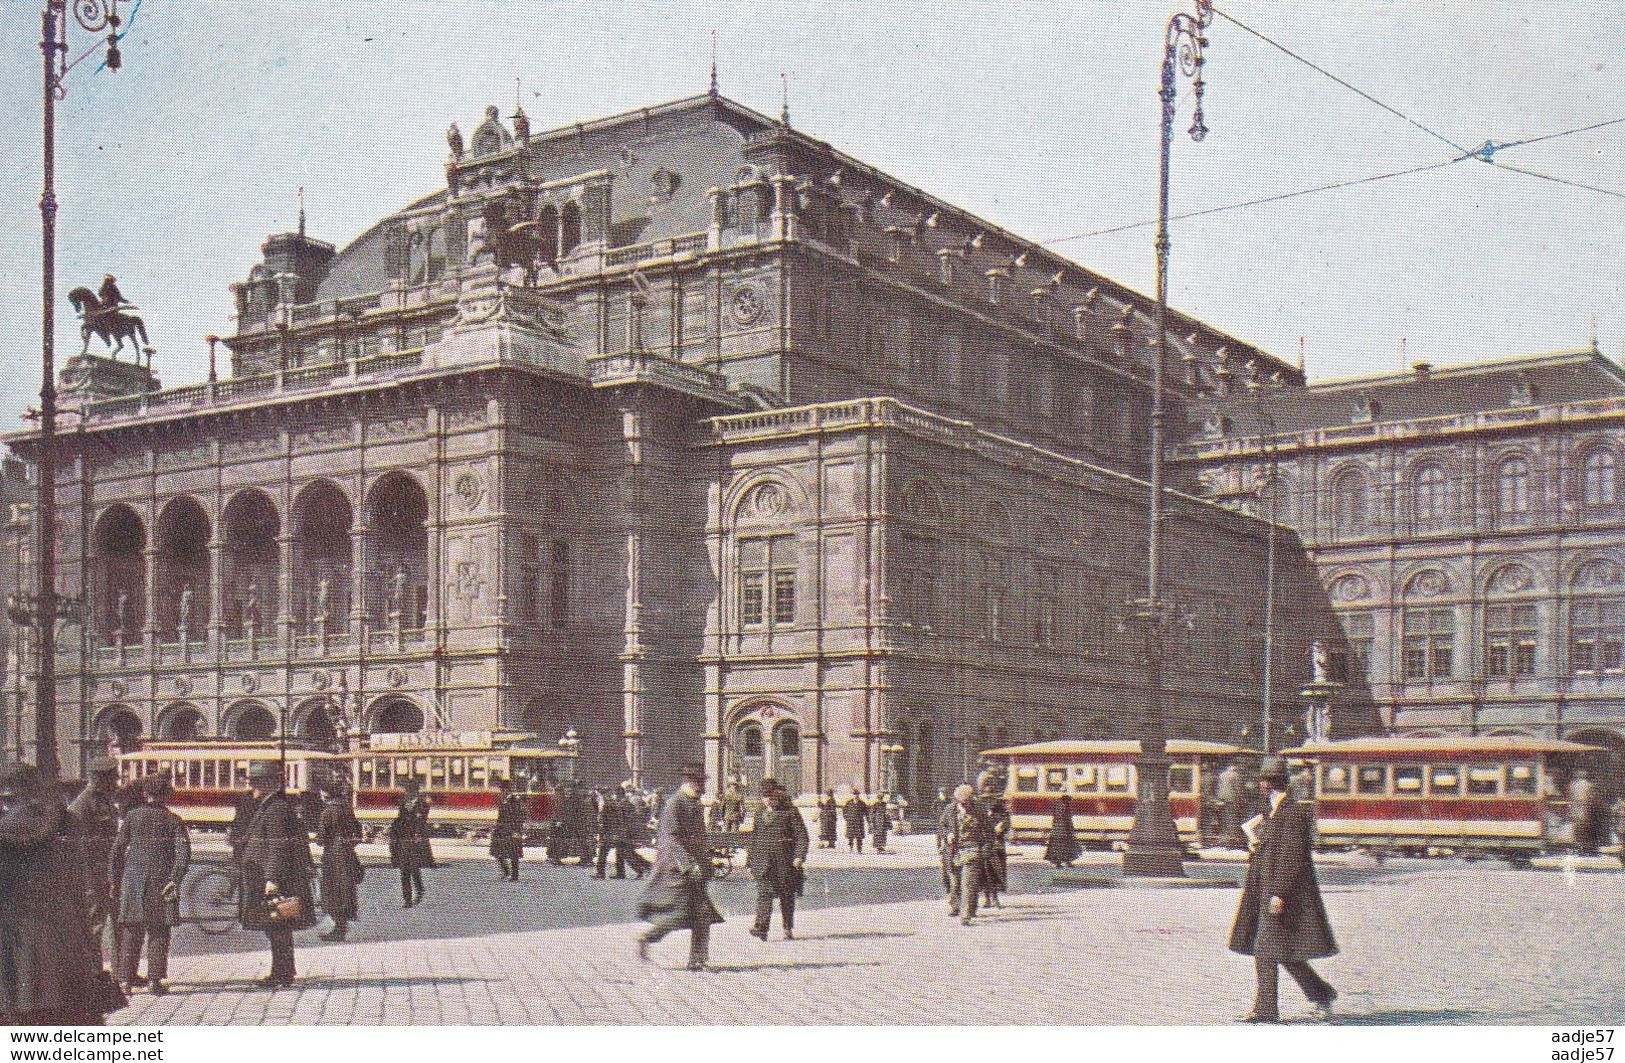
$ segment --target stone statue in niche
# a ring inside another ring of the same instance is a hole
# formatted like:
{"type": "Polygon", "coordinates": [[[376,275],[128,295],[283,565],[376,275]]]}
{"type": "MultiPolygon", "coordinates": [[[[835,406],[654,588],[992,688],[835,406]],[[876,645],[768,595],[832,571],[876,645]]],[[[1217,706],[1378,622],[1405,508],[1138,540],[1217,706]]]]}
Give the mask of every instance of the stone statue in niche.
{"type": "Polygon", "coordinates": [[[246,596],[243,602],[241,615],[244,637],[252,637],[252,633],[259,623],[259,617],[260,610],[257,583],[252,581],[246,587],[246,596]]]}
{"type": "Polygon", "coordinates": [[[189,585],[184,585],[179,597],[177,621],[177,635],[178,641],[184,644],[190,641],[190,625],[193,602],[193,588],[189,585]]]}
{"type": "Polygon", "coordinates": [[[121,591],[117,597],[115,609],[116,633],[121,636],[125,635],[127,631],[129,615],[128,593],[121,591]]]}
{"type": "Polygon", "coordinates": [[[329,619],[330,591],[330,580],[324,576],[318,580],[315,607],[315,617],[318,621],[325,622],[329,619]]]}
{"type": "Polygon", "coordinates": [[[404,612],[405,604],[406,575],[403,568],[398,568],[391,580],[389,596],[389,608],[392,613],[398,614],[404,612]]]}

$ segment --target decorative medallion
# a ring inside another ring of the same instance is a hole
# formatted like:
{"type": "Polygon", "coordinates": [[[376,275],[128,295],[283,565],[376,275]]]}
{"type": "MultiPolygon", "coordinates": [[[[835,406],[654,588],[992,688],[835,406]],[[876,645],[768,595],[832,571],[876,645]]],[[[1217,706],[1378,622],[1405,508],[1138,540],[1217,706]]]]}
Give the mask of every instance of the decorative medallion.
{"type": "Polygon", "coordinates": [[[126,682],[120,679],[114,679],[109,682],[108,687],[113,697],[120,698],[124,697],[128,692],[128,686],[126,682]]]}
{"type": "Polygon", "coordinates": [[[192,691],[193,687],[192,679],[188,676],[184,675],[175,676],[174,685],[177,693],[183,696],[189,695],[192,691]]]}
{"type": "Polygon", "coordinates": [[[1369,585],[1365,578],[1357,574],[1350,573],[1339,577],[1332,582],[1329,593],[1331,598],[1335,601],[1355,601],[1363,599],[1369,595],[1369,585]]]}
{"type": "Polygon", "coordinates": [[[1505,565],[1495,572],[1490,581],[1490,589],[1504,593],[1518,593],[1526,590],[1533,584],[1533,575],[1527,567],[1517,564],[1505,565]]]}
{"type": "Polygon", "coordinates": [[[472,512],[480,506],[484,498],[485,490],[482,480],[475,472],[465,472],[457,477],[452,488],[460,506],[466,512],[472,512]]]}
{"type": "Polygon", "coordinates": [[[734,290],[730,300],[730,312],[734,322],[742,326],[754,325],[761,317],[764,309],[764,298],[760,288],[753,284],[744,284],[734,290]]]}
{"type": "Polygon", "coordinates": [[[1407,593],[1412,596],[1423,597],[1436,597],[1446,592],[1449,586],[1448,581],[1442,572],[1435,570],[1428,570],[1414,576],[1407,586],[1407,593]]]}
{"type": "Polygon", "coordinates": [[[791,508],[791,502],[787,491],[777,483],[764,483],[751,492],[746,507],[751,514],[760,517],[778,517],[791,508]]]}
{"type": "Polygon", "coordinates": [[[241,686],[245,692],[252,693],[256,691],[259,685],[257,677],[252,674],[243,674],[240,679],[241,686]]]}
{"type": "Polygon", "coordinates": [[[314,688],[318,690],[325,690],[331,685],[331,678],[327,672],[323,671],[314,671],[311,676],[311,683],[314,688]]]}
{"type": "Polygon", "coordinates": [[[401,688],[405,683],[407,678],[404,669],[398,666],[392,666],[387,670],[385,678],[388,685],[393,688],[401,688]]]}

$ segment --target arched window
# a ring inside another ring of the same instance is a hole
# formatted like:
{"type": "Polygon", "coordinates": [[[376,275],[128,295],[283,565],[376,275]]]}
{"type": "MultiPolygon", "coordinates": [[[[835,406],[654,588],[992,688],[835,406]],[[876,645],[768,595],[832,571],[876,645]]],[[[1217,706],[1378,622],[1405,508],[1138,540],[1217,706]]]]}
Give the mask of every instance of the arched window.
{"type": "Polygon", "coordinates": [[[1537,603],[1526,598],[1534,583],[1533,575],[1524,565],[1510,564],[1498,569],[1488,580],[1486,586],[1487,599],[1483,613],[1483,656],[1485,677],[1491,680],[1512,681],[1535,676],[1538,639],[1537,603]]]}
{"type": "Polygon", "coordinates": [[[117,505],[105,511],[96,522],[93,541],[96,579],[95,594],[95,624],[104,641],[109,643],[121,632],[126,639],[138,639],[144,620],[145,561],[146,532],[141,520],[129,506],[117,505]]]}
{"type": "Polygon", "coordinates": [[[1582,481],[1583,501],[1586,506],[1609,506],[1615,504],[1616,492],[1616,472],[1617,460],[1613,450],[1604,447],[1592,450],[1584,457],[1582,481]]]}
{"type": "MultiPolygon", "coordinates": [[[[191,497],[180,497],[168,503],[160,514],[156,527],[157,565],[154,608],[159,642],[180,641],[182,621],[186,620],[187,638],[197,638],[206,630],[208,607],[211,596],[211,561],[208,544],[211,537],[211,524],[201,505],[191,497]]],[[[261,627],[262,635],[269,629],[261,627]]]]}
{"type": "Polygon", "coordinates": [[[762,733],[760,727],[753,724],[742,728],[740,734],[741,755],[748,757],[762,757],[764,752],[762,733]]]}
{"type": "MultiPolygon", "coordinates": [[[[320,481],[302,490],[294,502],[292,513],[293,555],[291,611],[302,626],[313,626],[317,618],[325,612],[327,634],[345,633],[349,628],[352,569],[352,505],[332,482],[320,481]]],[[[244,607],[241,601],[227,604],[227,610],[240,612],[244,607]]],[[[244,602],[248,596],[246,586],[237,592],[244,602]]],[[[262,586],[256,588],[263,601],[268,589],[262,586]]]]}
{"type": "Polygon", "coordinates": [[[1417,469],[1412,478],[1412,516],[1416,527],[1425,528],[1440,525],[1447,519],[1449,506],[1448,483],[1443,469],[1436,465],[1428,464],[1417,469]]]}
{"type": "Polygon", "coordinates": [[[373,710],[372,733],[415,733],[422,730],[425,722],[423,711],[410,701],[403,698],[390,698],[373,710]]]}
{"type": "Polygon", "coordinates": [[[922,807],[930,807],[923,803],[932,796],[931,789],[935,782],[935,772],[933,760],[933,730],[929,721],[921,720],[917,725],[913,758],[914,767],[912,774],[915,801],[922,807]]]}
{"type": "Polygon", "coordinates": [[[1498,471],[1496,505],[1497,513],[1503,516],[1514,516],[1527,513],[1529,509],[1529,464],[1523,457],[1511,457],[1501,463],[1498,471]]]}
{"type": "Polygon", "coordinates": [[[1354,536],[1364,532],[1369,516],[1366,478],[1363,471],[1357,468],[1348,468],[1339,472],[1334,479],[1332,490],[1334,531],[1338,537],[1354,536]]]}
{"type": "MultiPolygon", "coordinates": [[[[258,599],[261,626],[278,616],[278,580],[280,519],[267,494],[257,490],[247,490],[233,496],[222,515],[223,554],[221,575],[223,623],[232,636],[241,629],[244,618],[242,612],[252,586],[258,599]]],[[[339,620],[345,610],[341,608],[339,620]]]]}
{"type": "Polygon", "coordinates": [[[581,243],[581,213],[579,207],[573,200],[565,204],[561,212],[559,253],[566,256],[581,243]]]}
{"type": "Polygon", "coordinates": [[[747,792],[755,792],[767,771],[764,736],[761,724],[751,719],[738,725],[734,735],[732,762],[728,777],[742,779],[747,792]]]}
{"type": "Polygon", "coordinates": [[[398,622],[403,629],[416,630],[425,626],[427,603],[427,500],[423,489],[416,479],[403,473],[392,473],[379,480],[368,496],[367,512],[368,612],[376,622],[398,622]]]}

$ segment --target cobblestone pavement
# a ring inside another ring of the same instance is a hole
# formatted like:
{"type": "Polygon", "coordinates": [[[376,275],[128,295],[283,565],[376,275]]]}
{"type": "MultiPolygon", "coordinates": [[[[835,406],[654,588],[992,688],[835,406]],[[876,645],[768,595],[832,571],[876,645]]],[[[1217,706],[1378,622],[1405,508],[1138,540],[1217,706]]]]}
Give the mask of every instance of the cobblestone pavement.
{"type": "MultiPolygon", "coordinates": [[[[713,934],[714,973],[683,972],[686,933],[658,945],[652,965],[638,962],[631,946],[641,924],[624,923],[318,946],[302,934],[297,986],[273,993],[252,984],[268,963],[264,951],[182,955],[172,962],[173,992],[164,998],[142,993],[110,1020],[122,1024],[704,1024],[1225,1023],[1248,1008],[1252,964],[1223,947],[1238,894],[1234,889],[1117,888],[1069,889],[1006,898],[1006,907],[969,928],[959,927],[939,900],[826,907],[803,913],[796,941],[760,943],[747,935],[743,891],[723,899],[728,921],[713,934]]],[[[1625,892],[1617,875],[1565,875],[1418,863],[1367,874],[1323,873],[1327,905],[1344,952],[1317,965],[1341,991],[1338,1021],[1346,1023],[1620,1023],[1625,995],[1625,892]]],[[[1308,1008],[1284,978],[1283,1009],[1290,1022],[1308,1008]]]]}

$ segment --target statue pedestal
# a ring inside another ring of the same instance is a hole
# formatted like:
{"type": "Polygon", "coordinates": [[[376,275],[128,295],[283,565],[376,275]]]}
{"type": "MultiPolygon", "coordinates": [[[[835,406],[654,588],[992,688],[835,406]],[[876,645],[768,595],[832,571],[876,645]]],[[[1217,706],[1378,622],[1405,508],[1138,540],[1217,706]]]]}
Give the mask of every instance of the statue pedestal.
{"type": "Polygon", "coordinates": [[[151,369],[133,362],[95,355],[78,355],[68,359],[57,375],[61,405],[69,407],[105,399],[139,395],[160,390],[161,384],[151,369]]]}
{"type": "Polygon", "coordinates": [[[1340,682],[1322,680],[1312,682],[1301,690],[1299,694],[1306,704],[1304,718],[1306,742],[1330,742],[1332,726],[1331,706],[1337,695],[1346,685],[1340,682]]]}

